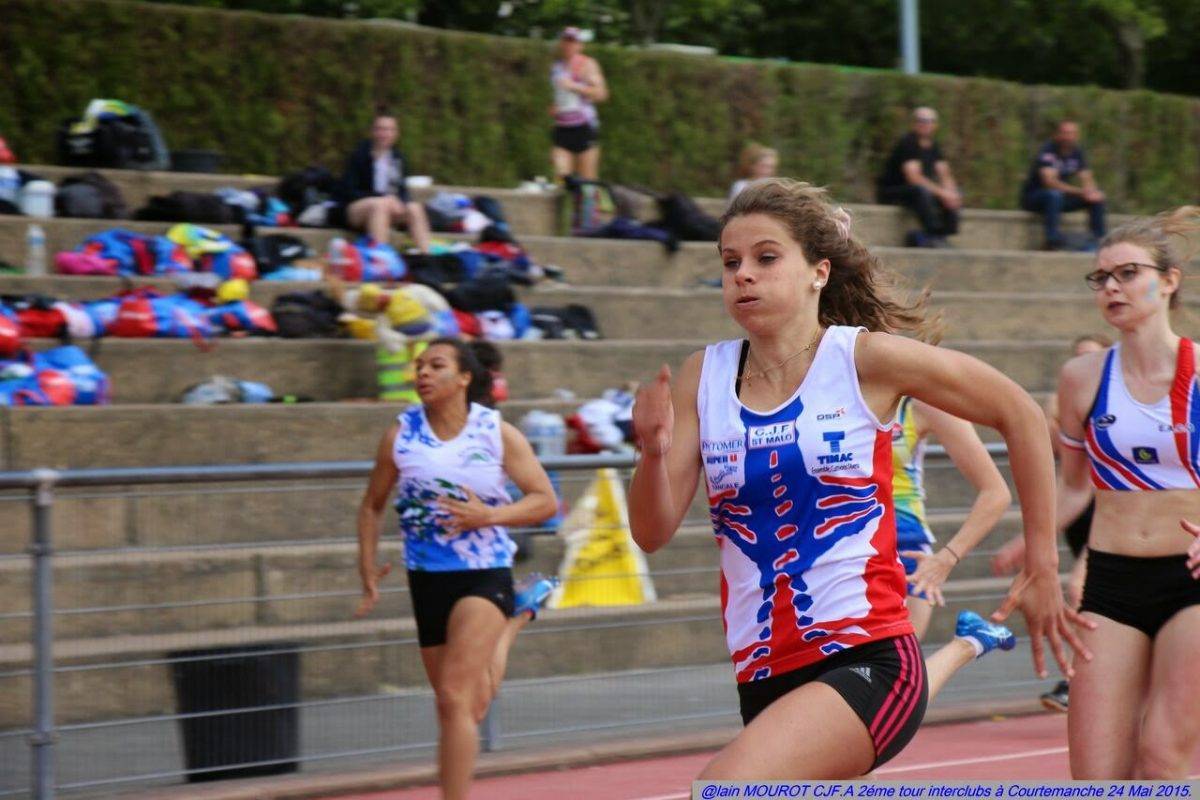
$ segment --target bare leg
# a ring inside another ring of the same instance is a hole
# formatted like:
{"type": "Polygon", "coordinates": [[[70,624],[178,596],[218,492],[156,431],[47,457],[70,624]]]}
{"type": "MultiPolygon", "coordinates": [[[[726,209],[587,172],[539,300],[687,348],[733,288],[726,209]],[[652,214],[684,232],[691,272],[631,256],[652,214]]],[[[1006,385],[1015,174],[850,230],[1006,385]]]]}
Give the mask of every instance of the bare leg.
{"type": "Polygon", "coordinates": [[[975,659],[976,653],[973,645],[965,639],[956,637],[934,653],[926,658],[926,666],[928,678],[929,696],[930,702],[957,671],[975,659]]]}
{"type": "Polygon", "coordinates": [[[772,703],[747,726],[737,737],[712,759],[699,776],[698,780],[765,780],[842,779],[861,776],[869,771],[875,759],[874,744],[866,726],[836,690],[824,683],[814,682],[797,688],[772,703]]]}
{"type": "Polygon", "coordinates": [[[919,641],[923,640],[929,628],[933,611],[933,605],[927,601],[910,595],[906,601],[915,635],[919,641]]]}
{"type": "Polygon", "coordinates": [[[431,230],[427,215],[422,203],[410,202],[405,205],[408,230],[418,250],[423,253],[429,253],[431,245],[431,230]]]}
{"type": "Polygon", "coordinates": [[[458,601],[451,612],[437,691],[437,707],[440,729],[438,759],[442,796],[448,800],[462,800],[467,797],[479,748],[478,719],[478,696],[494,655],[496,645],[504,631],[506,620],[498,608],[486,599],[467,596],[458,601]]]}
{"type": "Polygon", "coordinates": [[[1151,640],[1141,631],[1093,613],[1084,613],[1085,617],[1097,623],[1095,630],[1080,628],[1078,632],[1083,644],[1094,656],[1092,660],[1075,659],[1068,711],[1068,733],[1071,771],[1073,779],[1131,779],[1134,775],[1138,735],[1141,724],[1143,702],[1150,677],[1151,640]]]}
{"type": "Polygon", "coordinates": [[[1177,612],[1159,631],[1153,641],[1149,693],[1138,742],[1135,777],[1139,779],[1182,780],[1189,774],[1193,756],[1200,741],[1200,697],[1194,689],[1196,664],[1200,662],[1200,606],[1193,606],[1177,612]]]}
{"type": "Polygon", "coordinates": [[[560,183],[568,176],[572,173],[573,161],[573,154],[564,148],[554,147],[551,153],[555,177],[556,181],[560,183]]]}
{"type": "Polygon", "coordinates": [[[383,197],[367,197],[353,202],[346,209],[347,223],[351,228],[364,231],[371,239],[377,242],[388,242],[391,224],[391,214],[389,198],[383,197]]]}
{"type": "Polygon", "coordinates": [[[592,180],[598,180],[598,170],[600,158],[600,146],[595,146],[581,153],[577,157],[577,170],[581,178],[592,180]]]}

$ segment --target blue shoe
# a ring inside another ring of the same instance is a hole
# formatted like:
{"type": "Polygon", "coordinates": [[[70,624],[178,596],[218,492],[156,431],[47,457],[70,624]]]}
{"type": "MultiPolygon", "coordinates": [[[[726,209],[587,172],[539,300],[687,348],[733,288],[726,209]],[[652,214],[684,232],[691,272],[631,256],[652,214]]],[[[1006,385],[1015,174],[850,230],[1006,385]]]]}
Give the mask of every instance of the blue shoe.
{"type": "Polygon", "coordinates": [[[539,573],[535,572],[528,575],[514,586],[514,611],[513,616],[517,616],[527,611],[531,613],[531,619],[536,619],[537,612],[545,603],[551,594],[561,583],[556,576],[547,577],[539,573]]]}
{"type": "Polygon", "coordinates": [[[1012,650],[1016,644],[1016,637],[1007,627],[988,621],[973,611],[963,610],[958,615],[956,627],[956,636],[966,639],[975,646],[977,658],[995,649],[1012,650]]]}

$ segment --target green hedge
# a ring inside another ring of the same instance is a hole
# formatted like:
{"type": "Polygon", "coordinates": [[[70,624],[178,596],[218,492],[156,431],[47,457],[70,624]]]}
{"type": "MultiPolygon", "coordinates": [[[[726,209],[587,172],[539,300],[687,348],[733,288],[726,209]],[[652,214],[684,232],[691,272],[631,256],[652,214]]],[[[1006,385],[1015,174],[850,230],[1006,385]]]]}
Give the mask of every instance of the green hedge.
{"type": "MultiPolygon", "coordinates": [[[[503,186],[548,170],[549,45],[532,41],[412,28],[390,23],[345,22],[102,0],[0,0],[0,132],[27,163],[54,159],[54,130],[64,118],[78,114],[92,97],[116,97],[152,110],[172,147],[217,149],[231,171],[277,173],[318,161],[338,170],[347,149],[365,133],[373,108],[381,102],[398,111],[403,147],[416,168],[444,182],[503,186]]],[[[1119,210],[1150,211],[1197,200],[1200,188],[1200,100],[1152,93],[1019,85],[999,81],[856,71],[828,67],[739,62],[596,47],[613,93],[602,109],[603,176],[612,180],[723,196],[739,149],[749,138],[775,145],[782,153],[782,172],[833,187],[838,197],[856,201],[871,201],[873,178],[915,103],[935,106],[942,114],[941,142],[973,206],[1011,208],[1032,153],[1059,116],[1079,119],[1099,182],[1119,210]]]]}

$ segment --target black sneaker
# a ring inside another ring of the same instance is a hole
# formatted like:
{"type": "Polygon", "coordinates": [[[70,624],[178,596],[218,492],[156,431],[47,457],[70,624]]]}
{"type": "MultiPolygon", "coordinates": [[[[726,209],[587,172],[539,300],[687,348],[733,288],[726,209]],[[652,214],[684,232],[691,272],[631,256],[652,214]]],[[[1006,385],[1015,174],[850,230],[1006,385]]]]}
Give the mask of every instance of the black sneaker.
{"type": "Polygon", "coordinates": [[[1065,680],[1058,682],[1054,689],[1041,695],[1040,699],[1042,706],[1048,710],[1066,713],[1068,710],[1069,688],[1069,682],[1065,680]]]}

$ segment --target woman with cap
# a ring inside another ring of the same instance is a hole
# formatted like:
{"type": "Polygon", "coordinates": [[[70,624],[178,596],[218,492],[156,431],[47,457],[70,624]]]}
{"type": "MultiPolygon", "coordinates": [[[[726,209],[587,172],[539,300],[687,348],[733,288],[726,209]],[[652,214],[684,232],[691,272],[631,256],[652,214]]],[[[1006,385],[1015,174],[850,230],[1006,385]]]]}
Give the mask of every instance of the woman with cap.
{"type": "Polygon", "coordinates": [[[599,143],[599,120],[595,105],[608,99],[608,88],[602,71],[596,60],[583,54],[582,30],[575,27],[566,27],[560,34],[558,45],[559,57],[552,66],[550,76],[554,99],[551,112],[554,119],[552,157],[556,178],[560,181],[570,174],[592,180],[597,178],[600,152],[599,143]]]}

